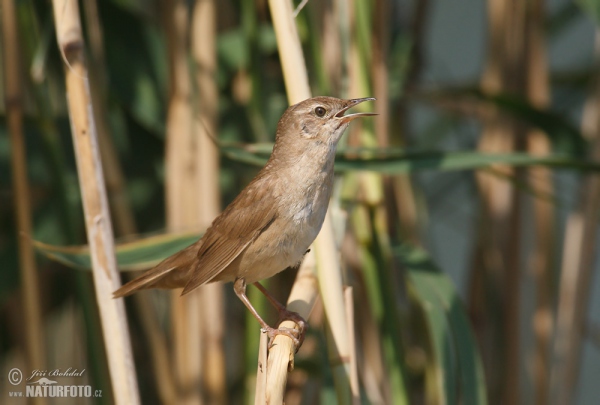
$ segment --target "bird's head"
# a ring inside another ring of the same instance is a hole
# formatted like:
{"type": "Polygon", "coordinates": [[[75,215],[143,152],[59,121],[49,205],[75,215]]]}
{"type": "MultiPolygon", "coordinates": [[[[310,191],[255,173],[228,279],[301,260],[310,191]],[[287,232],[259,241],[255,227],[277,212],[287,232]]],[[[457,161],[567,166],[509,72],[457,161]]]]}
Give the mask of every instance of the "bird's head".
{"type": "Polygon", "coordinates": [[[359,117],[378,115],[374,113],[357,113],[345,115],[346,111],[362,102],[376,100],[372,98],[365,98],[345,100],[331,97],[321,96],[305,100],[289,107],[285,112],[279,122],[277,132],[274,151],[288,152],[310,150],[316,145],[322,145],[328,148],[334,148],[351,121],[359,117]]]}

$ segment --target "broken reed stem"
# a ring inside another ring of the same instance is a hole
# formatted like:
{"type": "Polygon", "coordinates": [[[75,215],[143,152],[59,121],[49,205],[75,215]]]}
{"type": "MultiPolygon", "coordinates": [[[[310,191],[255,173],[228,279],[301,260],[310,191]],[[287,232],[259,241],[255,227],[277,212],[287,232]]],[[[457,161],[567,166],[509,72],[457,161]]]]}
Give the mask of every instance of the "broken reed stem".
{"type": "MultiPolygon", "coordinates": [[[[19,62],[20,58],[19,51],[17,23],[14,0],[2,0],[3,51],[5,80],[5,95],[7,126],[10,134],[12,175],[14,191],[14,208],[17,214],[16,223],[17,238],[21,279],[21,291],[25,331],[27,365],[29,370],[42,369],[46,368],[43,325],[40,310],[39,283],[32,241],[32,230],[29,183],[27,173],[26,154],[23,127],[23,113],[20,70],[19,62]]],[[[44,398],[36,399],[35,404],[41,404],[46,402],[44,398]]]]}
{"type": "Polygon", "coordinates": [[[268,337],[266,333],[261,333],[259,343],[258,361],[257,365],[256,380],[255,397],[254,401],[255,405],[262,405],[266,403],[267,374],[267,353],[268,337]]]}
{"type": "Polygon", "coordinates": [[[85,218],[88,241],[90,249],[96,297],[99,307],[114,396],[113,400],[117,404],[139,404],[140,400],[137,388],[137,381],[123,301],[113,299],[112,294],[120,285],[114,250],[114,243],[106,193],[96,136],[96,130],[93,117],[87,70],[84,54],[84,44],[81,29],[77,0],[53,0],[53,6],[58,46],[66,64],[65,71],[68,106],[85,218]]]}
{"type": "MultiPolygon", "coordinates": [[[[258,370],[266,375],[257,374],[257,382],[255,404],[279,404],[283,402],[288,372],[294,368],[294,346],[291,339],[283,335],[276,335],[273,347],[268,351],[266,364],[261,356],[263,348],[259,348],[259,364],[266,365],[266,369],[258,370]]],[[[315,255],[312,250],[305,255],[288,299],[288,310],[299,313],[304,319],[308,319],[318,295],[318,283],[316,278],[315,255]]],[[[297,328],[296,324],[291,321],[284,321],[278,327],[297,328]]],[[[261,345],[266,346],[266,340],[261,336],[261,345]]]]}

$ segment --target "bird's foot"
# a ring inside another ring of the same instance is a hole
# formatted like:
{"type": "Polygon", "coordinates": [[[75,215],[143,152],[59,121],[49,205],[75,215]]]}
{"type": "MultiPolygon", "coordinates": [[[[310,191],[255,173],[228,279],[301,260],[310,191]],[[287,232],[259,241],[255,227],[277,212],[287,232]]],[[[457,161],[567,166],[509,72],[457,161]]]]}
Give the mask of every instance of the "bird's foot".
{"type": "Polygon", "coordinates": [[[308,324],[304,318],[296,312],[290,311],[284,307],[279,310],[279,323],[285,320],[289,320],[296,323],[298,325],[298,329],[293,329],[298,332],[298,339],[300,343],[297,347],[301,345],[304,340],[305,334],[308,328],[308,324]]]}
{"type": "Polygon", "coordinates": [[[281,327],[276,329],[269,326],[261,328],[262,332],[267,334],[269,339],[268,346],[269,351],[271,349],[274,343],[274,338],[278,335],[283,335],[289,337],[295,345],[296,353],[302,344],[304,337],[301,331],[297,329],[293,328],[281,327]]]}

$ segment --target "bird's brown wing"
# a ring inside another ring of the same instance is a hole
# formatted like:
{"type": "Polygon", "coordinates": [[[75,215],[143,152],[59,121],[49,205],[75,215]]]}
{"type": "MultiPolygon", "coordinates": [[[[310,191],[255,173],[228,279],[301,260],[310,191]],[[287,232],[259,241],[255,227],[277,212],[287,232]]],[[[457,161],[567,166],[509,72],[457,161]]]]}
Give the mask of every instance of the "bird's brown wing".
{"type": "Polygon", "coordinates": [[[245,189],[238,196],[221,215],[217,217],[203,238],[203,242],[198,252],[198,259],[189,275],[189,279],[182,293],[184,295],[201,285],[211,281],[215,277],[224,270],[266,229],[271,225],[276,218],[276,204],[270,190],[264,187],[264,183],[259,176],[245,189]]]}

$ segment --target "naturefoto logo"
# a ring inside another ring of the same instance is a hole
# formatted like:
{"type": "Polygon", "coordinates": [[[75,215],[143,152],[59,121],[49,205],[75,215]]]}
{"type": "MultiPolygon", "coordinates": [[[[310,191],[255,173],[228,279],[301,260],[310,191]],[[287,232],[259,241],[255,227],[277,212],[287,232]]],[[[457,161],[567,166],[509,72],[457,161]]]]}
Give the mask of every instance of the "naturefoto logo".
{"type": "MultiPolygon", "coordinates": [[[[59,382],[59,377],[82,377],[86,369],[80,370],[69,368],[65,370],[61,369],[47,370],[34,370],[31,374],[25,381],[25,392],[21,391],[15,391],[9,392],[9,396],[14,397],[102,397],[102,390],[92,390],[91,385],[65,385],[59,382]]],[[[8,374],[9,383],[15,386],[21,385],[23,381],[23,374],[21,370],[17,368],[12,368],[8,374]]]]}

